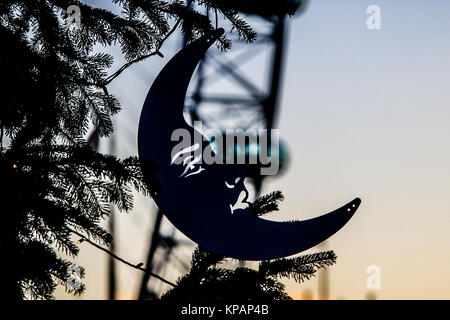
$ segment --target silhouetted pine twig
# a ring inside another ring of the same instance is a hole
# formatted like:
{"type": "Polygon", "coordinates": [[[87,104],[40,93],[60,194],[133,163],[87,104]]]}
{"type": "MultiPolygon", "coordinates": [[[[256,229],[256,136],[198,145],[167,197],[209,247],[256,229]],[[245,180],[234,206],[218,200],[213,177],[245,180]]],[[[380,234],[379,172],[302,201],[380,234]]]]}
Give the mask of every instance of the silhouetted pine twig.
{"type": "Polygon", "coordinates": [[[256,199],[253,203],[252,207],[253,213],[259,216],[262,215],[275,211],[279,211],[278,203],[284,200],[284,197],[281,191],[275,191],[260,197],[256,199]]]}

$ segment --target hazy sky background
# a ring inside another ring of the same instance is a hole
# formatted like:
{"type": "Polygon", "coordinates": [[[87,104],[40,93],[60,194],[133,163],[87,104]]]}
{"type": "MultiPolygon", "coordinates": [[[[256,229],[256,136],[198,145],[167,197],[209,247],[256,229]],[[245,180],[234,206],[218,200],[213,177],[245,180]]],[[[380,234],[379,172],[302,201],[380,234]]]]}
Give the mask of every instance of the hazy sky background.
{"type": "MultiPolygon", "coordinates": [[[[380,299],[450,299],[450,93],[450,2],[445,0],[423,1],[387,1],[313,0],[308,10],[302,15],[289,20],[287,51],[278,125],[282,139],[288,144],[291,157],[290,165],[283,176],[272,179],[265,184],[263,193],[279,189],[286,197],[279,212],[267,217],[276,220],[311,218],[335,209],[357,196],[362,197],[362,205],[349,223],[328,241],[328,247],[338,254],[337,264],[330,268],[331,298],[363,299],[366,294],[367,266],[378,265],[381,270],[381,289],[375,293],[380,299]],[[373,3],[381,8],[382,30],[373,31],[366,29],[367,7],[373,3]]],[[[137,155],[136,138],[138,116],[148,89],[159,70],[178,49],[181,40],[175,35],[163,49],[164,59],[156,58],[137,65],[113,82],[111,89],[123,104],[123,112],[116,118],[117,146],[119,156],[137,155]]],[[[135,212],[118,215],[118,233],[116,240],[120,255],[134,262],[145,261],[154,210],[151,200],[138,197],[135,212]]],[[[78,261],[87,268],[86,283],[88,287],[84,299],[105,299],[105,255],[84,243],[78,261]]],[[[141,275],[139,271],[118,264],[120,298],[134,298],[141,275]]],[[[301,284],[287,281],[289,294],[298,298],[307,289],[317,296],[317,279],[301,284]]],[[[168,279],[175,280],[181,271],[177,262],[163,272],[168,279]]],[[[175,254],[189,263],[192,247],[177,249],[175,254]]],[[[261,61],[255,60],[246,69],[254,76],[260,73],[261,61]]],[[[58,288],[58,298],[70,298],[58,288]]],[[[164,231],[170,232],[170,225],[165,222],[164,231]]],[[[101,151],[108,151],[105,140],[101,151]]],[[[117,60],[114,69],[121,65],[117,60]]]]}

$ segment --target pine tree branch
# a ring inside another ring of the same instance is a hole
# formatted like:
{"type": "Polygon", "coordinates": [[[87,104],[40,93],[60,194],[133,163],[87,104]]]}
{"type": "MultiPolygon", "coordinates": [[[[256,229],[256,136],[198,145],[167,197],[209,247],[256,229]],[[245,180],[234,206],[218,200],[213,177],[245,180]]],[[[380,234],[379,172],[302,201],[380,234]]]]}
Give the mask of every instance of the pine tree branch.
{"type": "Polygon", "coordinates": [[[255,215],[260,216],[269,213],[273,211],[277,211],[279,210],[278,203],[284,200],[284,197],[281,191],[275,191],[265,195],[264,195],[256,199],[253,203],[252,211],[255,215]]]}
{"type": "Polygon", "coordinates": [[[106,253],[111,256],[115,259],[131,267],[142,271],[149,274],[153,277],[158,279],[163,282],[173,287],[177,286],[173,283],[152,272],[145,268],[143,268],[141,263],[137,264],[134,264],[118,256],[109,250],[97,244],[86,237],[80,233],[70,228],[68,228],[71,232],[75,234],[85,241],[92,245],[98,249],[106,253]]]}
{"type": "Polygon", "coordinates": [[[146,55],[144,55],[140,57],[126,63],[115,72],[107,78],[104,84],[104,85],[108,85],[124,71],[132,65],[136,63],[144,60],[152,56],[157,55],[163,58],[164,57],[160,51],[158,49],[146,55]]]}
{"type": "Polygon", "coordinates": [[[328,251],[310,254],[288,259],[284,258],[271,261],[264,261],[259,264],[259,270],[260,276],[265,277],[269,276],[293,277],[296,281],[300,282],[313,276],[314,276],[317,270],[334,264],[337,258],[334,252],[332,250],[328,251]]]}
{"type": "MultiPolygon", "coordinates": [[[[161,57],[162,58],[164,58],[164,55],[159,51],[163,45],[166,40],[173,34],[180,24],[181,22],[181,18],[178,18],[176,22],[172,28],[170,30],[164,37],[164,38],[160,40],[155,50],[152,52],[146,55],[137,58],[133,60],[126,63],[115,72],[106,79],[105,84],[106,86],[110,83],[116,78],[124,71],[131,66],[136,63],[144,60],[152,56],[157,55],[161,57]]],[[[193,0],[189,0],[191,1],[188,1],[187,6],[189,7],[192,1],[193,0]]]]}
{"type": "Polygon", "coordinates": [[[192,255],[192,270],[205,270],[210,267],[215,265],[222,261],[225,257],[221,255],[212,252],[206,249],[199,246],[197,246],[192,255]]]}

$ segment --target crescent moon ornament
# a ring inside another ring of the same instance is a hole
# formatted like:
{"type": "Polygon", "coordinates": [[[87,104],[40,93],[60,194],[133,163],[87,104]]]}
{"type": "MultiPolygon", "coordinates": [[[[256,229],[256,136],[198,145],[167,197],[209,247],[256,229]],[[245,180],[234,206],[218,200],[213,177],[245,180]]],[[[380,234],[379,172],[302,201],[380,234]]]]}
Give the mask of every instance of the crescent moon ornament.
{"type": "MultiPolygon", "coordinates": [[[[173,133],[181,129],[193,136],[203,137],[201,133],[187,124],[183,116],[184,101],[189,82],[197,65],[208,49],[223,33],[223,29],[218,29],[201,37],[184,48],[169,61],[156,78],[148,93],[141,113],[138,134],[138,150],[144,177],[152,189],[151,193],[158,207],[173,224],[190,239],[211,251],[229,257],[245,260],[268,260],[292,255],[308,249],[329,238],[346,224],[356,211],[361,201],[357,198],[337,210],[309,220],[284,222],[277,222],[263,219],[252,213],[252,206],[247,200],[248,193],[244,183],[245,173],[243,168],[237,165],[225,164],[206,164],[201,161],[203,148],[197,143],[176,149],[177,142],[173,142],[173,133]]],[[[205,136],[203,142],[208,140],[205,136]]]]}

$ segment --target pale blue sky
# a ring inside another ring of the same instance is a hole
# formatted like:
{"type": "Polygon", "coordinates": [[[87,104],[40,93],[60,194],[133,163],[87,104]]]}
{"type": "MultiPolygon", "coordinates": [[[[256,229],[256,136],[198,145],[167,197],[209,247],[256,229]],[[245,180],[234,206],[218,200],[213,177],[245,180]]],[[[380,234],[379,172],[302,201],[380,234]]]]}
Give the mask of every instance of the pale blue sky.
{"type": "Polygon", "coordinates": [[[293,162],[288,174],[268,187],[282,186],[287,198],[282,215],[305,214],[309,217],[333,208],[355,195],[362,196],[363,204],[351,222],[329,241],[329,245],[339,256],[338,262],[331,270],[331,297],[362,298],[365,291],[366,267],[372,264],[380,265],[382,275],[382,287],[377,296],[383,298],[448,298],[450,294],[450,277],[447,272],[450,265],[449,247],[450,243],[450,134],[449,63],[450,3],[443,1],[313,1],[310,9],[300,18],[292,21],[280,126],[281,135],[291,141],[293,162]],[[370,32],[366,27],[366,9],[372,3],[381,7],[382,30],[370,32]]]}

